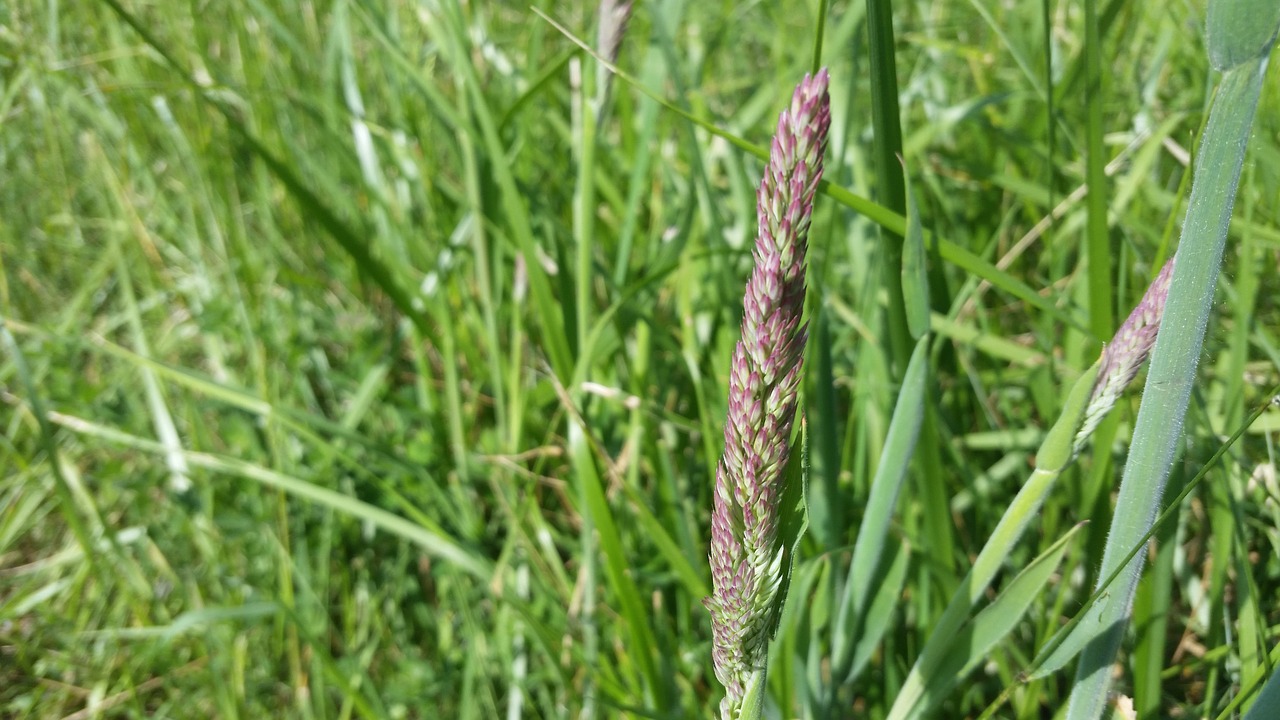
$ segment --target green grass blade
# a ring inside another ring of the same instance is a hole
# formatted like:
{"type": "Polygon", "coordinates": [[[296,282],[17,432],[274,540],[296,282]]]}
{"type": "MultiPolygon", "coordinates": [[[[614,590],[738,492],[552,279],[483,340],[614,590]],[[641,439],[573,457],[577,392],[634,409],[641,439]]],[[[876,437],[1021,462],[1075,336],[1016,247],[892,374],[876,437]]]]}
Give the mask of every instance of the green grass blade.
{"type": "Polygon", "coordinates": [[[1227,71],[1245,63],[1255,61],[1268,53],[1280,27],[1280,4],[1267,0],[1212,0],[1208,5],[1206,29],[1209,56],[1214,68],[1220,71],[1227,71]]]}
{"type": "Polygon", "coordinates": [[[839,483],[840,457],[837,434],[840,421],[835,408],[836,390],[832,367],[832,355],[830,325],[830,310],[820,306],[813,321],[814,329],[807,362],[812,378],[807,396],[813,400],[812,415],[813,419],[815,454],[818,459],[818,472],[811,473],[805,501],[812,533],[822,548],[832,550],[844,543],[845,520],[839,483]]]}
{"type": "Polygon", "coordinates": [[[907,224],[902,263],[902,287],[907,324],[912,337],[918,339],[928,331],[930,322],[930,312],[929,279],[927,267],[923,228],[916,199],[908,176],[904,173],[903,177],[906,191],[906,216],[907,224]]]}
{"type": "Polygon", "coordinates": [[[875,582],[885,551],[885,541],[897,501],[911,461],[924,417],[924,394],[926,385],[928,356],[928,338],[924,337],[917,341],[905,374],[863,518],[858,534],[843,593],[839,603],[832,642],[833,676],[849,681],[857,642],[864,633],[863,627],[867,610],[882,587],[875,582]]]}
{"type": "Polygon", "coordinates": [[[1263,668],[1253,675],[1241,681],[1238,692],[1214,720],[1229,720],[1239,717],[1239,711],[1246,703],[1253,702],[1244,720],[1267,720],[1276,716],[1276,712],[1280,710],[1280,683],[1277,679],[1280,675],[1280,658],[1280,644],[1272,648],[1267,664],[1271,667],[1271,676],[1267,677],[1267,669],[1263,668]],[[1261,694],[1255,696],[1254,692],[1260,684],[1264,686],[1261,694]]]}
{"type": "MultiPolygon", "coordinates": [[[[1175,449],[1182,436],[1183,425],[1219,271],[1240,172],[1265,69],[1265,60],[1228,70],[1215,98],[1202,144],[1166,310],[1151,359],[1151,364],[1100,574],[1107,575],[1119,566],[1117,561],[1149,531],[1159,508],[1175,449]]],[[[1089,639],[1082,652],[1068,715],[1069,720],[1094,720],[1102,715],[1111,678],[1110,666],[1120,645],[1143,559],[1140,554],[1126,564],[1125,574],[1100,603],[1089,609],[1089,619],[1081,625],[1089,639]]]]}
{"type": "Polygon", "coordinates": [[[1086,233],[1089,312],[1089,325],[1095,338],[1103,339],[1111,336],[1113,329],[1113,308],[1111,259],[1112,253],[1108,224],[1108,202],[1111,196],[1105,170],[1108,160],[1106,149],[1103,142],[1103,105],[1107,98],[1102,63],[1103,48],[1098,26],[1097,7],[1098,0],[1084,0],[1085,16],[1085,61],[1086,89],[1084,101],[1086,105],[1086,148],[1087,218],[1086,233]]]}
{"type": "MultiPolygon", "coordinates": [[[[493,568],[490,562],[446,536],[428,530],[386,511],[352,497],[261,466],[235,458],[222,457],[208,453],[183,450],[182,454],[188,465],[253,480],[368,522],[389,533],[414,543],[432,555],[449,562],[485,583],[492,578],[493,568]]],[[[52,417],[58,424],[77,433],[162,456],[170,451],[161,443],[138,437],[82,419],[54,413],[52,417]]]]}
{"type": "Polygon", "coordinates": [[[1270,677],[1246,714],[1243,720],[1268,720],[1272,718],[1280,717],[1280,670],[1272,673],[1270,677]]]}
{"type": "MultiPolygon", "coordinates": [[[[991,659],[991,650],[1013,631],[1031,606],[1040,596],[1083,524],[1078,524],[1018,573],[991,603],[962,628],[958,635],[948,638],[948,646],[931,681],[928,694],[930,698],[941,698],[958,684],[981,663],[991,659]]],[[[925,702],[916,705],[907,717],[913,720],[927,716],[932,709],[931,703],[925,702]]]]}
{"type": "Polygon", "coordinates": [[[1073,385],[1060,417],[1043,441],[1036,457],[1036,467],[1003,515],[947,606],[903,684],[889,714],[890,720],[902,720],[915,715],[917,703],[929,707],[942,699],[934,693],[939,686],[942,662],[948,655],[951,643],[1009,556],[1024,530],[1037,513],[1071,457],[1073,440],[1083,417],[1100,365],[1096,364],[1073,385]]]}
{"type": "MultiPolygon", "coordinates": [[[[881,204],[899,215],[907,211],[905,180],[901,161],[902,143],[892,10],[890,0],[867,0],[868,49],[870,64],[872,126],[874,135],[873,151],[881,204]]],[[[888,343],[896,376],[902,377],[910,350],[910,337],[903,297],[902,275],[903,233],[881,227],[881,241],[883,281],[888,298],[887,315],[888,343]]]]}
{"type": "MultiPolygon", "coordinates": [[[[667,683],[661,681],[656,661],[657,647],[648,616],[644,609],[642,595],[632,575],[629,559],[612,509],[604,493],[603,481],[596,467],[596,456],[599,452],[598,444],[591,436],[583,418],[575,410],[571,413],[570,446],[579,492],[589,519],[584,525],[584,544],[594,553],[595,540],[592,535],[598,535],[599,549],[604,558],[604,569],[609,587],[619,602],[631,642],[626,654],[638,664],[638,671],[646,684],[646,692],[659,707],[665,707],[667,683]]],[[[593,594],[593,587],[585,591],[593,594]]]]}
{"type": "Polygon", "coordinates": [[[875,589],[862,616],[857,635],[853,640],[852,657],[847,675],[851,682],[859,677],[873,657],[889,629],[894,616],[902,604],[902,592],[906,581],[911,555],[910,548],[904,543],[889,543],[882,573],[874,578],[875,589]]]}
{"type": "MultiPolygon", "coordinates": [[[[903,165],[903,143],[896,58],[893,13],[891,0],[867,0],[867,25],[874,166],[876,174],[876,188],[881,204],[900,215],[907,215],[905,231],[881,226],[879,244],[881,280],[887,299],[884,315],[883,345],[893,379],[904,380],[913,337],[922,337],[927,327],[928,281],[923,262],[923,233],[917,222],[915,229],[921,236],[909,239],[912,224],[908,206],[908,186],[903,165]],[[916,264],[910,268],[904,267],[904,244],[908,241],[917,243],[916,264]],[[908,272],[926,277],[923,281],[913,277],[911,299],[905,297],[904,275],[908,272]],[[907,317],[910,302],[914,317],[907,317]]],[[[934,416],[929,407],[924,407],[918,434],[921,440],[918,487],[923,510],[921,550],[927,554],[929,564],[938,567],[949,567],[954,560],[950,515],[934,416]]]]}
{"type": "Polygon", "coordinates": [[[435,339],[434,331],[391,269],[374,255],[368,243],[369,231],[352,226],[333,211],[290,165],[275,154],[245,124],[237,111],[201,86],[181,62],[130,13],[115,0],[103,0],[123,20],[138,33],[151,48],[163,57],[180,78],[198,92],[199,97],[223,114],[229,126],[239,137],[248,149],[280,180],[307,215],[313,218],[351,257],[358,269],[392,300],[400,311],[414,322],[423,334],[435,339]]]}
{"type": "Polygon", "coordinates": [[[75,503],[74,492],[62,467],[55,430],[44,407],[41,395],[34,381],[24,354],[8,328],[4,317],[0,315],[0,337],[16,368],[17,375],[23,384],[33,413],[37,421],[41,445],[46,455],[56,482],[56,493],[65,519],[86,558],[95,565],[97,555],[94,551],[94,543],[75,503]]]}
{"type": "Polygon", "coordinates": [[[1134,710],[1141,718],[1160,715],[1163,698],[1162,683],[1167,656],[1166,649],[1171,615],[1175,613],[1174,596],[1174,569],[1177,525],[1165,522],[1160,528],[1156,537],[1157,554],[1152,570],[1140,585],[1134,602],[1133,623],[1138,637],[1133,653],[1134,680],[1133,685],[1134,710]]]}

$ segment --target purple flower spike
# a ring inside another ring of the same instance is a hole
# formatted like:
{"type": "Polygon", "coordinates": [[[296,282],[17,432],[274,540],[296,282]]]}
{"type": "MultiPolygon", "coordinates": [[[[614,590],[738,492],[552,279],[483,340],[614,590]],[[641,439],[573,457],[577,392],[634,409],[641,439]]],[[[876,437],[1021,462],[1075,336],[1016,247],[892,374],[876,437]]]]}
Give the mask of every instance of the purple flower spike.
{"type": "Polygon", "coordinates": [[[783,474],[791,454],[791,436],[796,414],[802,357],[807,335],[801,320],[804,300],[807,240],[816,190],[822,175],[830,118],[827,70],[801,81],[788,108],[780,116],[768,164],[756,197],[759,231],[754,251],[754,268],[745,290],[741,338],[732,357],[724,454],[717,468],[709,561],[713,578],[713,595],[704,601],[712,616],[714,671],[728,693],[720,707],[723,719],[738,718],[751,679],[762,677],[784,573],[785,550],[778,535],[783,474]]]}
{"type": "Polygon", "coordinates": [[[1168,296],[1176,255],[1169,259],[1148,288],[1141,301],[1114,335],[1111,343],[1105,346],[1100,361],[1100,367],[1081,426],[1074,440],[1074,451],[1077,455],[1099,423],[1115,404],[1123,390],[1130,384],[1153,349],[1168,296]]]}

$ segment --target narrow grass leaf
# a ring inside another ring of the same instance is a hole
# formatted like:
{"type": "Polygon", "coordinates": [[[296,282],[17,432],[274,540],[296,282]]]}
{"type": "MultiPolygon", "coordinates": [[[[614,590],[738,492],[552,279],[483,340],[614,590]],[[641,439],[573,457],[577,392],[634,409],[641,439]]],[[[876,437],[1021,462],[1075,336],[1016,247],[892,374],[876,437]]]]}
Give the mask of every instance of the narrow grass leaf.
{"type": "MultiPolygon", "coordinates": [[[[641,592],[632,573],[628,553],[623,543],[613,511],[605,495],[601,477],[596,466],[596,455],[604,456],[595,438],[591,435],[583,419],[575,409],[571,411],[570,452],[580,493],[590,520],[588,528],[594,527],[599,543],[609,587],[618,600],[631,642],[626,655],[634,659],[648,691],[660,708],[665,706],[665,691],[668,685],[661,681],[655,660],[657,647],[650,624],[649,616],[643,605],[641,592]]],[[[562,401],[569,401],[562,393],[562,401]]]]}
{"type": "Polygon", "coordinates": [[[94,551],[92,538],[76,504],[73,488],[62,468],[58,444],[53,425],[44,407],[43,401],[23,352],[7,326],[4,316],[0,316],[0,340],[12,358],[18,377],[24,388],[37,424],[41,446],[47,455],[46,460],[50,465],[55,482],[56,492],[62,514],[90,564],[96,566],[98,555],[94,551]]]}
{"type": "Polygon", "coordinates": [[[117,628],[89,631],[82,634],[87,638],[104,637],[126,640],[137,640],[156,639],[164,641],[171,641],[183,635],[194,631],[208,632],[213,626],[226,623],[259,620],[273,617],[281,612],[281,606],[274,602],[255,602],[233,607],[208,607],[182,613],[169,624],[162,626],[117,628]]]}
{"type": "Polygon", "coordinates": [[[631,484],[626,484],[623,488],[632,503],[632,509],[636,512],[643,531],[642,536],[653,542],[659,552],[691,597],[704,597],[711,592],[704,576],[693,564],[669,531],[649,507],[647,498],[641,496],[640,490],[631,484]]]}
{"type": "MultiPolygon", "coordinates": [[[[877,187],[883,205],[897,213],[906,212],[905,175],[901,161],[902,145],[901,113],[899,107],[892,6],[889,0],[867,0],[867,28],[871,91],[870,100],[874,141],[872,149],[877,176],[877,187]]],[[[904,374],[910,345],[902,283],[903,263],[903,233],[898,230],[892,230],[881,226],[883,280],[888,299],[886,314],[888,337],[887,345],[896,375],[904,374]]]]}
{"type": "Polygon", "coordinates": [[[866,668],[889,629],[895,613],[902,605],[902,594],[906,579],[911,555],[909,546],[904,543],[889,543],[888,557],[882,560],[882,565],[886,565],[883,573],[874,579],[874,591],[862,616],[857,635],[853,640],[852,657],[845,683],[853,683],[866,668]]]}
{"type": "Polygon", "coordinates": [[[385,388],[385,383],[391,367],[385,363],[377,363],[366,374],[356,392],[349,402],[340,422],[342,428],[350,432],[355,431],[361,421],[374,405],[385,388]]]}
{"type": "Polygon", "coordinates": [[[904,173],[906,200],[906,219],[907,223],[902,262],[902,289],[909,331],[914,339],[920,339],[930,328],[930,314],[929,279],[926,261],[926,252],[923,229],[914,192],[908,175],[904,173]]]}
{"type": "Polygon", "coordinates": [[[1085,18],[1085,45],[1084,49],[1086,81],[1083,98],[1086,108],[1085,138],[1086,146],[1086,181],[1088,193],[1085,199],[1087,218],[1086,225],[1087,271],[1090,327],[1095,338],[1102,339],[1111,336],[1113,310],[1111,258],[1112,254],[1108,225],[1108,201],[1110,197],[1106,173],[1107,153],[1103,140],[1103,105],[1106,100],[1106,85],[1102,65],[1103,48],[1098,25],[1097,0],[1084,0],[1085,18]]]}
{"type": "MultiPolygon", "coordinates": [[[[451,538],[428,530],[386,511],[352,497],[261,466],[234,458],[222,457],[203,452],[183,451],[184,459],[189,465],[253,480],[325,506],[355,518],[366,521],[378,528],[414,543],[430,554],[453,564],[484,582],[491,580],[493,568],[488,560],[454,542],[451,538]]],[[[77,433],[163,456],[168,450],[163,444],[135,436],[75,417],[54,413],[49,418],[62,426],[77,433]]]]}
{"type": "Polygon", "coordinates": [[[840,450],[837,437],[840,421],[837,417],[836,406],[837,393],[833,371],[832,341],[830,329],[830,311],[825,307],[819,307],[813,320],[814,335],[809,347],[808,363],[813,377],[808,394],[813,403],[810,416],[814,427],[814,442],[819,472],[811,476],[811,481],[806,490],[805,505],[813,534],[822,549],[831,550],[844,543],[845,522],[839,485],[840,467],[840,450]]]}
{"type": "Polygon", "coordinates": [[[904,377],[856,541],[844,591],[839,604],[832,642],[833,677],[848,679],[853,668],[854,650],[861,635],[867,610],[879,589],[874,581],[882,561],[889,525],[916,446],[924,416],[924,393],[926,384],[928,357],[928,337],[922,337],[917,341],[904,377]]]}
{"type": "Polygon", "coordinates": [[[1078,379],[1069,394],[1059,418],[1046,436],[1036,456],[1036,467],[1004,513],[944,611],[903,684],[889,714],[890,720],[902,720],[913,715],[915,707],[939,681],[941,664],[950,651],[950,645],[1000,569],[1008,560],[1015,544],[1038,511],[1072,456],[1073,440],[1087,408],[1100,365],[1096,364],[1078,379]]]}
{"type": "Polygon", "coordinates": [[[930,683],[924,696],[907,717],[914,720],[927,716],[942,698],[981,663],[991,659],[991,650],[1014,630],[1032,604],[1040,595],[1060,563],[1071,542],[1084,525],[1078,524],[1015,576],[993,601],[963,627],[958,635],[948,638],[948,649],[940,661],[934,681],[930,683]]]}

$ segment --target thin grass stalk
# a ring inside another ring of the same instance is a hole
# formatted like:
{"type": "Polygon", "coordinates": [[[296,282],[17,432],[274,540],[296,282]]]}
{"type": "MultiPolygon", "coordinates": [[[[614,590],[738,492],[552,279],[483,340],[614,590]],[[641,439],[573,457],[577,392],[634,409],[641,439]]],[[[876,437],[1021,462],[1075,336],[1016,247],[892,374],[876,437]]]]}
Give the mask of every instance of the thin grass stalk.
{"type": "Polygon", "coordinates": [[[1088,194],[1086,198],[1087,214],[1087,270],[1090,328],[1097,339],[1106,338],[1112,331],[1112,305],[1111,250],[1109,246],[1107,177],[1105,169],[1108,159],[1103,139],[1102,105],[1105,97],[1105,85],[1102,67],[1102,48],[1098,25],[1097,0],[1084,0],[1085,18],[1085,70],[1086,78],[1084,98],[1086,106],[1086,171],[1088,194]]]}
{"type": "MultiPolygon", "coordinates": [[[[867,12],[872,104],[872,121],[875,140],[873,148],[878,179],[877,186],[880,204],[901,215],[906,213],[905,181],[900,158],[902,144],[893,30],[892,9],[889,0],[867,0],[867,12]]],[[[913,343],[908,329],[901,282],[903,238],[900,232],[882,228],[883,281],[888,295],[887,330],[894,377],[899,378],[904,374],[913,343]]]]}
{"type": "MultiPolygon", "coordinates": [[[[884,206],[901,215],[907,215],[907,185],[902,162],[903,144],[892,10],[891,0],[867,0],[867,15],[875,163],[879,200],[884,206]]],[[[920,432],[919,451],[921,455],[919,486],[925,511],[923,518],[924,550],[938,567],[948,567],[953,561],[953,541],[946,492],[941,472],[942,464],[937,430],[932,419],[932,406],[926,401],[925,416],[920,432]]],[[[900,381],[905,375],[915,345],[908,319],[903,280],[904,233],[881,227],[882,279],[888,298],[885,314],[889,363],[893,378],[900,381]]]]}

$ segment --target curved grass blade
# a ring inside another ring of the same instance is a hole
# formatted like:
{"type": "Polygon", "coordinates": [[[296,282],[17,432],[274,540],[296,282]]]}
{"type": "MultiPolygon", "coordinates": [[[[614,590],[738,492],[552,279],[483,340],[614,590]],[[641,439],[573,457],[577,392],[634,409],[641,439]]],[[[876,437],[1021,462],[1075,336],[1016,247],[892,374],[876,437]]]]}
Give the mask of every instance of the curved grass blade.
{"type": "Polygon", "coordinates": [[[913,720],[923,717],[934,707],[930,701],[943,697],[981,663],[989,658],[991,650],[1016,627],[1030,606],[1040,595],[1077,533],[1085,526],[1081,523],[1076,525],[1018,574],[1001,593],[955,636],[948,638],[949,646],[945,656],[939,661],[938,670],[931,682],[926,701],[916,705],[907,717],[913,720]]]}
{"type": "Polygon", "coordinates": [[[941,699],[936,691],[943,673],[942,663],[949,655],[951,643],[963,627],[971,609],[979,602],[1028,524],[1038,511],[1061,473],[1071,460],[1073,440],[1085,414],[1100,365],[1096,364],[1078,379],[1070,393],[1058,420],[1045,438],[1036,457],[1037,466],[1005,512],[947,606],[903,684],[889,715],[890,720],[900,720],[917,715],[916,704],[931,706],[941,699]]]}
{"type": "MultiPolygon", "coordinates": [[[[493,570],[491,562],[441,534],[433,532],[398,516],[352,497],[267,468],[234,458],[224,457],[202,452],[183,450],[183,457],[189,466],[247,478],[331,508],[345,515],[366,521],[386,532],[412,542],[439,559],[449,562],[484,582],[491,581],[493,570]]],[[[51,421],[77,433],[161,456],[171,451],[161,443],[129,434],[79,418],[50,412],[51,421]]]]}

